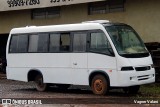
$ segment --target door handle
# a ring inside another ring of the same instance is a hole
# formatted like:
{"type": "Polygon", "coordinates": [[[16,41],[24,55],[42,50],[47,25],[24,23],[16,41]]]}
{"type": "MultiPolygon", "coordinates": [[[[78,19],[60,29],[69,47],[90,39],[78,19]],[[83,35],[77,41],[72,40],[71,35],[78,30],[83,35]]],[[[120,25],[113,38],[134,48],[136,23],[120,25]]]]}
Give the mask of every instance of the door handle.
{"type": "Polygon", "coordinates": [[[73,65],[77,65],[77,63],[73,63],[73,65]]]}

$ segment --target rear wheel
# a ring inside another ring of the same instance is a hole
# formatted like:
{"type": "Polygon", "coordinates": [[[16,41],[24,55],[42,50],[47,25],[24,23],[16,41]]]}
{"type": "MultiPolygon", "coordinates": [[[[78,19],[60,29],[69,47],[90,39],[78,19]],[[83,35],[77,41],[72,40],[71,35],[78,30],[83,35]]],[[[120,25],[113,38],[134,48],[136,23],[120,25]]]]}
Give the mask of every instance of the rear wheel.
{"type": "Polygon", "coordinates": [[[94,94],[101,95],[105,95],[109,89],[109,83],[106,78],[102,75],[97,75],[93,77],[91,85],[92,90],[94,94]]]}
{"type": "Polygon", "coordinates": [[[45,83],[43,83],[43,79],[42,75],[37,75],[35,78],[35,85],[37,90],[40,91],[45,91],[47,88],[47,84],[45,83]]]}

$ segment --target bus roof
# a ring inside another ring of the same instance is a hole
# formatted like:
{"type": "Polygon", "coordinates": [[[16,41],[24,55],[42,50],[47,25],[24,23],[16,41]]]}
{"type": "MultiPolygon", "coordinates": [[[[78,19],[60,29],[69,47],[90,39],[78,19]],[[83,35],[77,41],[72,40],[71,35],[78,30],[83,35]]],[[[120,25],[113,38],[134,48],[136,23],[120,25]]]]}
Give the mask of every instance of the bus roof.
{"type": "Polygon", "coordinates": [[[29,26],[18,28],[13,28],[10,33],[10,34],[25,33],[29,33],[44,32],[65,32],[70,31],[83,30],[87,30],[100,29],[104,29],[103,25],[110,24],[115,24],[107,20],[96,20],[94,21],[86,21],[81,23],[71,24],[54,25],[42,26],[29,26]]]}

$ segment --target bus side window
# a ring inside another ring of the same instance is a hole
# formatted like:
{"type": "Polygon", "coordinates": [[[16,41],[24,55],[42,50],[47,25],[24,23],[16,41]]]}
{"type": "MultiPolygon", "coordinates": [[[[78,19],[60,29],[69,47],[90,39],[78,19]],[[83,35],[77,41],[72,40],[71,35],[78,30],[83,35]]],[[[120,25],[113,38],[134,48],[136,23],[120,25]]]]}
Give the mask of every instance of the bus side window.
{"type": "Polygon", "coordinates": [[[37,52],[38,50],[38,40],[39,36],[35,34],[33,36],[33,34],[29,36],[29,45],[28,52],[37,52]]]}
{"type": "Polygon", "coordinates": [[[29,46],[28,51],[31,52],[38,52],[39,53],[48,52],[48,46],[49,34],[47,33],[41,33],[37,34],[31,34],[29,37],[29,46]]]}
{"type": "Polygon", "coordinates": [[[114,54],[111,46],[106,36],[103,32],[92,32],[90,35],[90,45],[89,50],[92,52],[103,54],[105,54],[109,55],[114,56],[114,54]]]}
{"type": "Polygon", "coordinates": [[[49,52],[69,52],[70,50],[71,44],[70,33],[61,33],[63,34],[57,33],[52,33],[51,32],[50,37],[49,52]]]}
{"type": "Polygon", "coordinates": [[[77,32],[72,35],[74,35],[73,40],[73,51],[76,52],[85,52],[86,50],[86,41],[87,33],[83,32],[77,32]]]}
{"type": "Polygon", "coordinates": [[[50,40],[49,51],[52,52],[59,52],[60,50],[60,34],[56,34],[52,33],[54,34],[50,34],[50,40]]]}
{"type": "Polygon", "coordinates": [[[64,33],[66,34],[61,34],[60,39],[60,51],[63,52],[67,52],[65,51],[69,52],[70,50],[71,45],[71,41],[70,34],[68,33],[64,33]]]}
{"type": "Polygon", "coordinates": [[[39,36],[38,43],[38,47],[37,51],[40,52],[48,52],[48,46],[49,38],[49,34],[47,33],[40,33],[39,36]]]}
{"type": "Polygon", "coordinates": [[[11,39],[11,42],[9,52],[12,53],[26,53],[27,52],[28,40],[28,35],[13,35],[11,39]]]}

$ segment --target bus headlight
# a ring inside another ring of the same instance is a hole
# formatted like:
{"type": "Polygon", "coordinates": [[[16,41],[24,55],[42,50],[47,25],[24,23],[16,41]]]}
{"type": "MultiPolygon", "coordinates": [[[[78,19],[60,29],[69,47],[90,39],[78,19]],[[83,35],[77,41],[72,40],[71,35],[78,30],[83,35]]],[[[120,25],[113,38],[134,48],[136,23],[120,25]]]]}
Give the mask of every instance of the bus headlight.
{"type": "Polygon", "coordinates": [[[131,66],[125,66],[127,67],[123,67],[122,66],[121,71],[130,71],[135,69],[131,66]]]}

